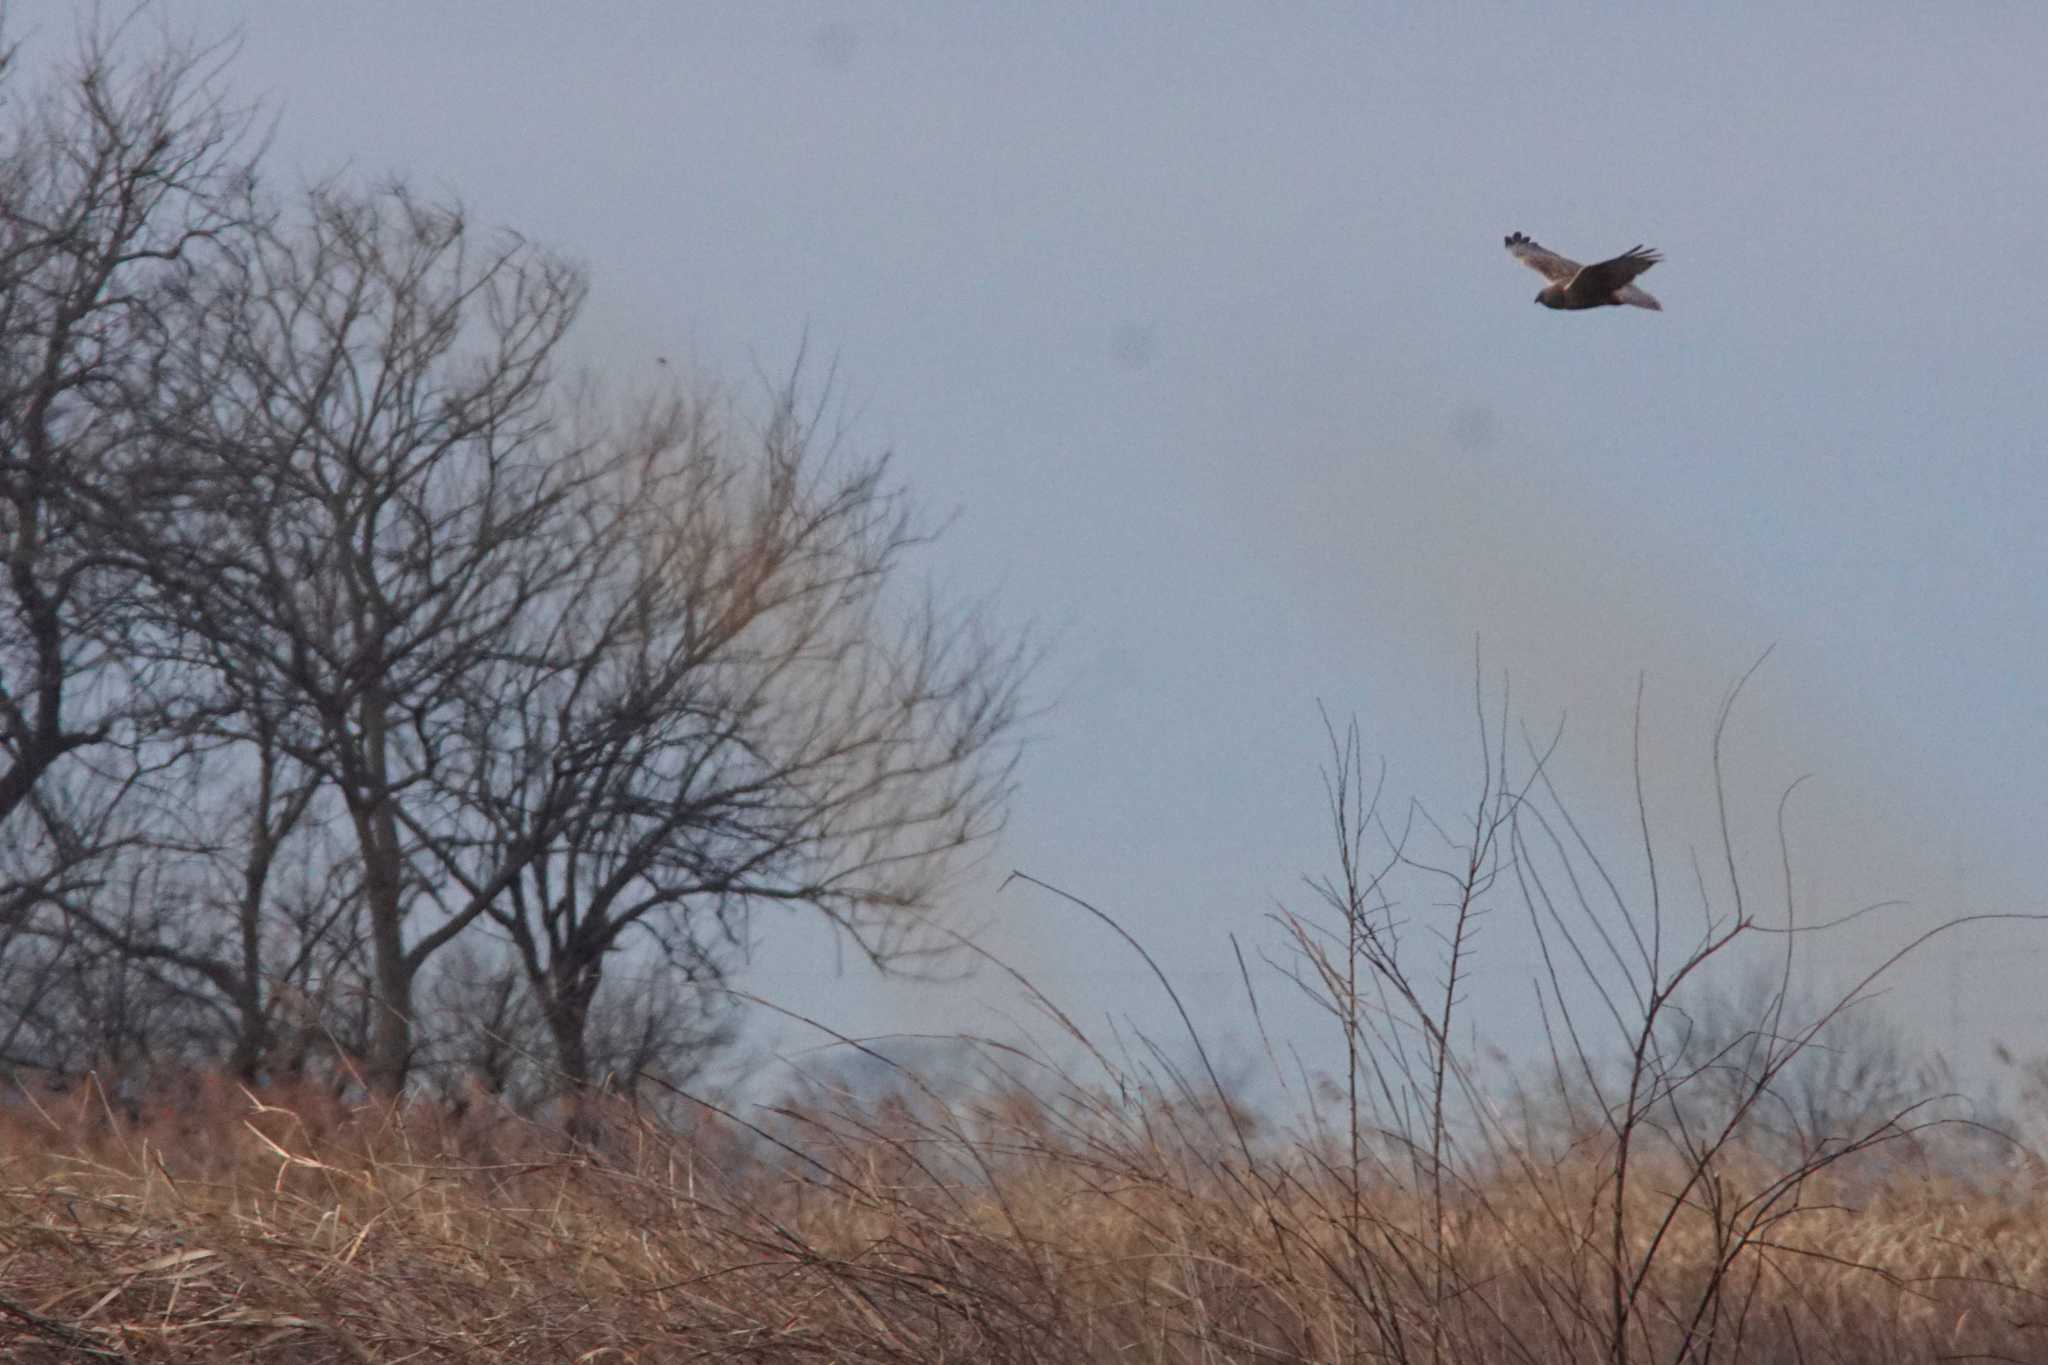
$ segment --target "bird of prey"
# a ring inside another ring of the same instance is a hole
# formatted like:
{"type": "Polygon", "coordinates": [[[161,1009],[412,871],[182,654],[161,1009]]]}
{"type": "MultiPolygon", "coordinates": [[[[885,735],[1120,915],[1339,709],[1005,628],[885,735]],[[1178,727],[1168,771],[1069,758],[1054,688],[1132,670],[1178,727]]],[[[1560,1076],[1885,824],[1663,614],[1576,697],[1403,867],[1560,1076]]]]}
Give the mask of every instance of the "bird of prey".
{"type": "Polygon", "coordinates": [[[1631,282],[1660,261],[1658,254],[1639,245],[1609,260],[1585,266],[1548,250],[1518,231],[1505,238],[1507,251],[1550,281],[1534,300],[1552,309],[1581,310],[1604,306],[1628,305],[1662,311],[1657,299],[1631,282]]]}

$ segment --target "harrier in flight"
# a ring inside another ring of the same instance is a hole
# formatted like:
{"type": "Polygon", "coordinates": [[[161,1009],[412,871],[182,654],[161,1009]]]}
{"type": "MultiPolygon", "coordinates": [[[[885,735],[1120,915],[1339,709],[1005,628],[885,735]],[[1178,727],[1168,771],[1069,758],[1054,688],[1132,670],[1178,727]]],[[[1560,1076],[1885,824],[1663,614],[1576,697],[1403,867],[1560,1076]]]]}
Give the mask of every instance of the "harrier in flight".
{"type": "Polygon", "coordinates": [[[1518,231],[1504,239],[1509,252],[1550,281],[1534,300],[1552,309],[1580,310],[1606,306],[1630,305],[1661,312],[1659,300],[1633,284],[1634,279],[1659,262],[1660,255],[1639,245],[1612,259],[1585,266],[1548,250],[1518,231]]]}

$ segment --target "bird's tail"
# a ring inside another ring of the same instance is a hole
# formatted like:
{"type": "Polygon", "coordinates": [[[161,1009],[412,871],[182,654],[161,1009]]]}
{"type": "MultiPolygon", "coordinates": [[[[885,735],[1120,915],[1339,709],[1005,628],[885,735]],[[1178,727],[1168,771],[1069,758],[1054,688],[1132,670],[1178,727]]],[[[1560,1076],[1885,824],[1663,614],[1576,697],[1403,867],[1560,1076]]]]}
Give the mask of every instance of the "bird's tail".
{"type": "Polygon", "coordinates": [[[1621,303],[1661,312],[1661,305],[1655,297],[1638,287],[1630,284],[1618,292],[1617,297],[1621,303]]]}

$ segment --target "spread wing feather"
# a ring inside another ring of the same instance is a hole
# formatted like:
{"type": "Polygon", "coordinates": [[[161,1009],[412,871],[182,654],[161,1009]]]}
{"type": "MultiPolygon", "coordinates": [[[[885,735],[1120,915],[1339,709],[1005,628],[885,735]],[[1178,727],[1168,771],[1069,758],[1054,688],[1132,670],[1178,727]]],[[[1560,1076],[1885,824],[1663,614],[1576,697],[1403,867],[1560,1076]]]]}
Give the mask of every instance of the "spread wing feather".
{"type": "Polygon", "coordinates": [[[1542,247],[1524,234],[1516,231],[1505,239],[1507,251],[1552,282],[1570,280],[1581,272],[1582,266],[1578,263],[1542,247]]]}
{"type": "Polygon", "coordinates": [[[1616,257],[1584,267],[1577,274],[1568,288],[1575,294],[1583,293],[1589,297],[1604,297],[1627,287],[1637,277],[1659,262],[1660,258],[1656,252],[1639,245],[1616,257]]]}

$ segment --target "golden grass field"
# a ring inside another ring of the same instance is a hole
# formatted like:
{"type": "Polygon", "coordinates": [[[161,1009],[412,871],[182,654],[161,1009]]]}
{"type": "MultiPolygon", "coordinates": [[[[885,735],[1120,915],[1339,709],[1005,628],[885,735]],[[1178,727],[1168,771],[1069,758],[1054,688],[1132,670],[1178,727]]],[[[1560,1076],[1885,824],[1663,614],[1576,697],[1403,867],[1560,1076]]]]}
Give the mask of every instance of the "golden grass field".
{"type": "Polygon", "coordinates": [[[560,1125],[519,1120],[481,1097],[466,1106],[347,1104],[318,1089],[252,1091],[201,1077],[123,1114],[91,1082],[66,1093],[17,1096],[0,1115],[0,1354],[8,1361],[758,1361],[762,1362],[1759,1361],[2048,1360],[2048,1222],[2029,1158],[1980,1159],[1968,1180],[1922,1141],[1888,1148],[1880,1163],[1813,1171],[1753,1225],[1735,1216],[1780,1167],[1734,1150],[1696,1172],[1643,1144],[1625,1184],[1617,1280],[1613,1133],[1464,1157],[1441,1191],[1418,1162],[1350,1154],[1349,1133],[1286,1133],[1213,1108],[1083,1092],[1065,1082],[1050,1096],[984,1087],[950,1104],[913,1082],[896,1095],[714,1112],[662,1125],[628,1108],[585,1111],[574,1143],[560,1125]]]}

